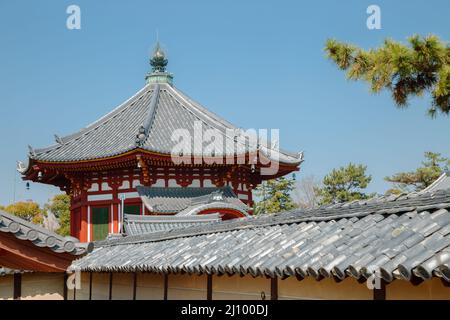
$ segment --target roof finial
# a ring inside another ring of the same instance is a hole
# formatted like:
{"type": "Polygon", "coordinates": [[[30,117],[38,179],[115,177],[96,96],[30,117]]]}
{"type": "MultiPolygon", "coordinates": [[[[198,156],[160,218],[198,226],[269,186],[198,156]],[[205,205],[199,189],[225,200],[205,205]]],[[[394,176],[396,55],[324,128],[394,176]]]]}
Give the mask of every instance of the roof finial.
{"type": "Polygon", "coordinates": [[[166,59],[166,55],[160,44],[158,39],[154,50],[152,58],[150,59],[150,63],[152,67],[152,72],[164,72],[166,71],[166,67],[168,63],[168,60],[166,59]]]}
{"type": "Polygon", "coordinates": [[[61,145],[63,144],[63,140],[60,138],[62,137],[60,137],[56,134],[54,134],[55,141],[59,144],[61,145]]]}
{"type": "Polygon", "coordinates": [[[173,75],[167,72],[166,71],[166,67],[168,63],[168,58],[167,60],[166,54],[161,45],[159,41],[159,33],[157,29],[157,41],[153,51],[152,56],[150,60],[150,64],[152,67],[152,71],[146,75],[146,79],[147,83],[167,83],[172,85],[173,81],[173,75]]]}
{"type": "Polygon", "coordinates": [[[35,151],[31,145],[28,145],[29,153],[30,156],[32,157],[36,156],[36,152],[35,151]]]}

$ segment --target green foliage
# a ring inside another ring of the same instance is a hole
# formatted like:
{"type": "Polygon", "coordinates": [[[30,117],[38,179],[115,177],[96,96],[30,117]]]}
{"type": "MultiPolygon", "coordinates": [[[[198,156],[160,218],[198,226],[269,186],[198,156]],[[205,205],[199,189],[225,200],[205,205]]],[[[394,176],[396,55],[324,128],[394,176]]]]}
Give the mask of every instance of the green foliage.
{"type": "Polygon", "coordinates": [[[3,210],[9,213],[17,216],[30,222],[37,224],[42,224],[45,213],[40,207],[38,203],[29,201],[25,202],[19,202],[3,207],[3,210]]]}
{"type": "Polygon", "coordinates": [[[370,198],[373,195],[368,195],[363,192],[370,182],[372,178],[371,176],[366,174],[367,167],[360,164],[358,165],[350,163],[348,166],[337,169],[333,169],[329,174],[324,177],[323,182],[323,186],[315,189],[317,195],[320,199],[319,204],[322,205],[337,203],[341,203],[356,200],[370,198]]]}
{"type": "Polygon", "coordinates": [[[448,158],[442,157],[440,153],[425,152],[425,161],[422,162],[422,167],[417,168],[415,171],[407,172],[401,172],[385,178],[385,180],[394,183],[396,188],[388,190],[389,193],[401,192],[408,192],[413,190],[415,191],[419,191],[424,189],[434,182],[443,172],[449,170],[450,164],[450,159],[448,158]]]}
{"type": "Polygon", "coordinates": [[[51,211],[58,219],[59,224],[60,228],[55,231],[62,236],[70,235],[70,196],[65,194],[60,194],[53,197],[51,201],[45,205],[46,210],[51,211]]]}
{"type": "Polygon", "coordinates": [[[292,179],[288,179],[284,177],[275,179],[264,182],[255,189],[256,196],[261,198],[261,201],[255,203],[254,214],[275,213],[293,209],[297,207],[296,203],[292,200],[291,193],[295,187],[295,181],[292,179]]]}
{"type": "Polygon", "coordinates": [[[408,38],[409,46],[387,39],[382,47],[366,51],[357,47],[331,39],[327,40],[325,50],[329,58],[334,61],[341,70],[346,70],[348,78],[352,80],[362,80],[368,82],[371,86],[371,92],[377,93],[384,89],[391,91],[393,99],[398,107],[407,107],[409,97],[414,96],[421,96],[426,92],[431,93],[432,101],[428,112],[433,118],[437,111],[447,115],[450,111],[450,47],[436,36],[432,35],[425,37],[415,36],[408,38]]]}

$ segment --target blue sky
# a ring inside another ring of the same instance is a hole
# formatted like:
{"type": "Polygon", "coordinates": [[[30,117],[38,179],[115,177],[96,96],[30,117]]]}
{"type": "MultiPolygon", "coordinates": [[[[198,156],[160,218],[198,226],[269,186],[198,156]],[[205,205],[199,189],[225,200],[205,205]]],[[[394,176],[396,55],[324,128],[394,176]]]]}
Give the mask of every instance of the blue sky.
{"type": "Polygon", "coordinates": [[[294,151],[304,150],[306,160],[298,177],[312,174],[320,178],[333,168],[353,162],[366,164],[373,180],[369,187],[370,192],[384,192],[389,186],[382,177],[400,171],[413,169],[419,165],[424,151],[438,151],[450,157],[450,118],[443,117],[433,120],[425,116],[429,101],[425,98],[412,101],[409,109],[400,110],[395,107],[388,93],[371,95],[366,84],[346,81],[344,74],[326,59],[323,49],[326,39],[331,37],[368,48],[379,46],[386,37],[404,41],[411,34],[436,34],[446,41],[450,38],[449,1],[261,1],[105,1],[73,1],[0,1],[0,105],[1,115],[0,138],[0,205],[12,202],[15,179],[16,200],[32,199],[42,203],[59,191],[55,188],[33,184],[28,192],[15,169],[16,160],[26,160],[28,146],[43,147],[53,143],[53,134],[65,135],[75,131],[100,117],[125,100],[144,85],[144,76],[149,69],[148,57],[159,29],[160,39],[169,54],[169,70],[175,74],[175,85],[211,110],[237,125],[246,128],[281,128],[281,147],[294,151]],[[366,26],[366,8],[371,4],[379,4],[382,14],[382,30],[368,30],[366,26]],[[72,4],[80,5],[82,15],[82,30],[67,30],[66,25],[66,8],[72,4]]]}

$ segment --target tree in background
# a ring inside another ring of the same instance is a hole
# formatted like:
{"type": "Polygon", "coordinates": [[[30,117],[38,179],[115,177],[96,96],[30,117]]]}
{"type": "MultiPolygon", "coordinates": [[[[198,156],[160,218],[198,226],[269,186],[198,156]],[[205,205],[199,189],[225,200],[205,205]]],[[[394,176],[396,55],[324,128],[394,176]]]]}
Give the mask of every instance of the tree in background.
{"type": "Polygon", "coordinates": [[[312,175],[304,177],[297,183],[294,194],[295,194],[297,202],[299,208],[306,209],[317,207],[319,204],[319,198],[317,195],[315,189],[319,188],[320,182],[312,175]]]}
{"type": "Polygon", "coordinates": [[[316,194],[320,199],[319,204],[324,205],[336,203],[341,203],[356,200],[371,198],[373,195],[364,193],[364,189],[368,186],[372,178],[371,175],[367,175],[366,172],[367,167],[360,164],[358,165],[350,163],[348,166],[337,169],[333,169],[329,174],[324,177],[323,182],[323,186],[319,188],[316,188],[316,194]]]}
{"type": "Polygon", "coordinates": [[[42,224],[45,215],[45,211],[40,208],[39,204],[31,201],[24,202],[19,202],[6,206],[1,209],[9,213],[17,216],[23,219],[36,224],[42,224]]]}
{"type": "Polygon", "coordinates": [[[59,224],[59,228],[55,230],[59,235],[65,236],[70,235],[70,196],[65,194],[58,194],[60,195],[55,195],[51,201],[45,205],[45,209],[53,214],[57,219],[59,224]]]}
{"type": "Polygon", "coordinates": [[[64,194],[60,194],[53,197],[42,209],[38,203],[30,201],[19,202],[5,206],[0,206],[0,209],[33,223],[40,225],[63,236],[70,235],[70,196],[64,194]],[[55,217],[55,221],[49,221],[52,215],[55,217]]]}
{"type": "Polygon", "coordinates": [[[434,117],[437,111],[447,115],[450,111],[450,47],[436,36],[432,35],[425,37],[415,36],[408,38],[409,46],[387,39],[382,47],[366,51],[358,47],[331,39],[326,42],[325,50],[329,58],[334,61],[341,70],[346,70],[348,78],[352,80],[362,80],[370,83],[372,93],[377,93],[384,89],[391,91],[393,99],[398,107],[407,107],[409,98],[415,96],[421,96],[425,93],[430,92],[432,99],[429,114],[434,117]]]}
{"type": "Polygon", "coordinates": [[[280,178],[274,179],[264,182],[255,189],[256,196],[261,198],[261,201],[257,201],[254,208],[254,214],[273,213],[280,212],[293,209],[297,207],[296,203],[294,201],[291,196],[291,192],[295,189],[295,179],[288,179],[284,177],[280,178]]]}
{"type": "Polygon", "coordinates": [[[387,181],[393,183],[395,187],[387,191],[386,193],[392,193],[396,194],[404,192],[416,191],[420,191],[424,189],[434,182],[444,171],[448,171],[450,166],[450,159],[448,158],[442,157],[440,153],[425,152],[425,161],[422,162],[422,167],[417,168],[415,171],[407,172],[401,172],[384,178],[387,181]]]}

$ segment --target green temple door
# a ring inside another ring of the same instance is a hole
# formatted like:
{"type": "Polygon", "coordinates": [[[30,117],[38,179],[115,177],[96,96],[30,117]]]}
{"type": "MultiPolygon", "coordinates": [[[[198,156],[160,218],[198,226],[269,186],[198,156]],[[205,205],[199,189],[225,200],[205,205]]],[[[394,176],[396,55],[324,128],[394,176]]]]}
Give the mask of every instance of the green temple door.
{"type": "Polygon", "coordinates": [[[140,212],[141,206],[139,205],[125,205],[124,208],[124,212],[125,214],[134,215],[139,215],[142,213],[140,212]]]}
{"type": "Polygon", "coordinates": [[[109,211],[107,207],[103,207],[105,208],[92,208],[92,213],[93,235],[93,239],[94,241],[103,240],[108,236],[109,231],[109,211]]]}

